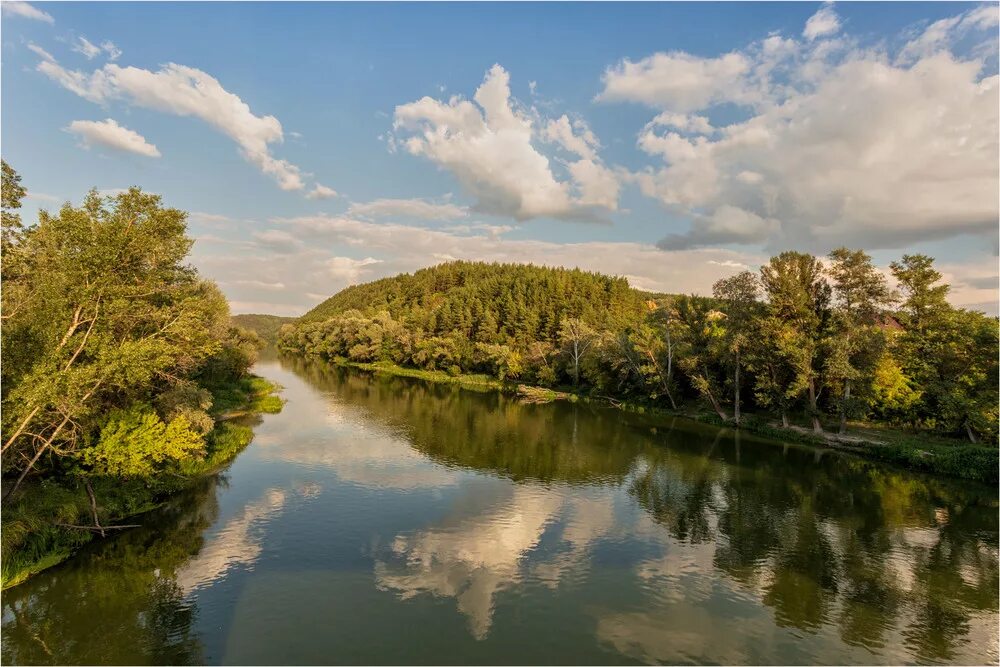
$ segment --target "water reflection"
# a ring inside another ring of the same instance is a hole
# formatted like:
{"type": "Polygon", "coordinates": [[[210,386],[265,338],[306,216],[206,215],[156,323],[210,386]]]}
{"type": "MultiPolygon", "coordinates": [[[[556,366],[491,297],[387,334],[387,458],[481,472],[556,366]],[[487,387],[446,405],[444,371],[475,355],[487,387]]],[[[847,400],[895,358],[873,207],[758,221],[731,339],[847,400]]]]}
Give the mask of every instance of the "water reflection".
{"type": "Polygon", "coordinates": [[[195,610],[186,600],[176,575],[204,545],[203,534],[218,513],[215,478],[204,480],[157,512],[156,521],[136,530],[129,531],[71,561],[3,593],[3,627],[2,660],[6,664],[197,664],[202,662],[202,644],[192,629],[195,610]]]}
{"type": "Polygon", "coordinates": [[[761,442],[735,432],[578,404],[524,405],[505,397],[287,359],[263,368],[287,386],[285,412],[265,418],[253,445],[223,478],[205,481],[144,522],[148,524],[3,594],[2,659],[9,663],[201,663],[252,655],[263,646],[275,662],[440,662],[987,663],[997,663],[998,539],[996,490],[913,475],[827,452],[761,442]]]}
{"type": "MultiPolygon", "coordinates": [[[[499,395],[474,396],[452,388],[364,374],[293,360],[297,370],[336,390],[337,399],[405,436],[413,448],[447,465],[494,472],[518,480],[622,487],[646,513],[618,531],[662,555],[635,563],[635,583],[654,604],[683,606],[667,614],[612,614],[599,619],[600,634],[629,656],[654,660],[684,659],[741,662],[767,644],[761,638],[774,634],[774,649],[814,635],[817,645],[858,647],[857,660],[886,659],[949,662],[978,654],[996,660],[995,614],[998,604],[997,512],[990,488],[971,492],[955,482],[921,477],[828,452],[761,443],[728,429],[715,430],[631,416],[623,428],[621,413],[578,406],[526,406],[499,395]],[[724,640],[712,628],[713,613],[704,606],[721,600],[733,606],[745,600],[770,611],[724,640]],[[647,624],[668,652],[652,646],[636,651],[647,624]],[[661,531],[642,529],[650,519],[661,531]]],[[[616,520],[607,496],[569,520],[568,498],[581,493],[547,486],[515,485],[508,496],[477,512],[468,511],[483,491],[474,487],[453,502],[462,513],[434,526],[395,537],[392,557],[376,562],[377,582],[406,600],[422,593],[454,598],[476,639],[488,635],[498,591],[539,580],[552,588],[601,541],[608,541],[616,520]],[[538,550],[548,527],[548,548],[538,550]]]]}

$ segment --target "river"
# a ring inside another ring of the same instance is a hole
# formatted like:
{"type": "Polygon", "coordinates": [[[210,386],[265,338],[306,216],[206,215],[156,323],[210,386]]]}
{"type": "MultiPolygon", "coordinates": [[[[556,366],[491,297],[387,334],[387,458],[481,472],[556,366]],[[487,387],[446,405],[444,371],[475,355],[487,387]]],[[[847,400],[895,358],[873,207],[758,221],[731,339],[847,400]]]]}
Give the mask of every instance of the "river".
{"type": "Polygon", "coordinates": [[[281,413],[257,418],[255,441],[225,470],[139,520],[143,526],[85,549],[80,555],[2,594],[2,657],[4,664],[562,663],[998,663],[998,494],[994,488],[912,474],[827,451],[771,442],[679,419],[655,418],[582,403],[523,404],[510,397],[349,370],[290,357],[260,361],[257,372],[282,384],[287,404],[281,413]]]}

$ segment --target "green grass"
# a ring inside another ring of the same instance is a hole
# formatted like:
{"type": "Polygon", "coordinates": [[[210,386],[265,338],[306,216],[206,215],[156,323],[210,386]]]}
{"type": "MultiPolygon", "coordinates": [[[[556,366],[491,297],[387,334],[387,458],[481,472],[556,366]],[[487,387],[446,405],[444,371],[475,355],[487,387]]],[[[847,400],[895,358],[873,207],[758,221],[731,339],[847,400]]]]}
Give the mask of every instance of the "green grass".
{"type": "MultiPolygon", "coordinates": [[[[282,409],[285,401],[273,394],[281,388],[261,377],[251,376],[230,387],[214,390],[216,426],[206,437],[206,453],[204,457],[185,462],[177,472],[164,474],[152,479],[125,479],[106,477],[89,477],[97,502],[101,522],[104,526],[136,522],[128,519],[156,508],[173,494],[189,486],[193,481],[226,465],[250,443],[253,437],[253,427],[228,421],[231,417],[262,412],[275,413],[282,409]]],[[[91,531],[64,527],[57,524],[94,525],[84,479],[68,476],[58,479],[29,480],[19,491],[12,504],[4,509],[0,546],[0,588],[5,589],[23,582],[31,576],[63,561],[98,534],[91,531]]]]}
{"type": "Polygon", "coordinates": [[[259,376],[250,376],[240,380],[236,383],[212,389],[213,401],[211,412],[218,419],[227,419],[237,416],[261,412],[271,414],[280,412],[284,404],[284,400],[275,394],[282,389],[279,385],[259,376]]]}
{"type": "Polygon", "coordinates": [[[419,379],[433,382],[459,385],[465,388],[478,391],[504,391],[512,389],[515,385],[505,383],[491,376],[483,374],[453,374],[439,370],[430,371],[405,367],[389,362],[364,363],[351,361],[341,358],[336,358],[330,361],[335,364],[375,372],[387,373],[394,375],[419,379]]]}

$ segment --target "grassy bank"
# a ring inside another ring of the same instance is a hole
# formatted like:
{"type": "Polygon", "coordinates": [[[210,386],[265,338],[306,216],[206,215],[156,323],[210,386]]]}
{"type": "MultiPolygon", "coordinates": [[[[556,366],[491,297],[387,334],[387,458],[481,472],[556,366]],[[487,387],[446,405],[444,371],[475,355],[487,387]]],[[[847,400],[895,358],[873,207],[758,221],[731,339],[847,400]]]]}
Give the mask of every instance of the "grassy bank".
{"type": "Polygon", "coordinates": [[[115,534],[119,529],[114,526],[134,524],[137,516],[157,507],[171,495],[189,486],[195,479],[214,472],[232,460],[253,438],[252,426],[230,422],[233,417],[281,411],[283,402],[276,394],[281,388],[261,377],[251,376],[230,385],[213,389],[213,412],[217,426],[205,436],[205,456],[184,464],[179,472],[150,479],[125,479],[114,477],[66,477],[30,480],[24,484],[8,507],[4,508],[2,520],[0,578],[4,589],[19,584],[31,576],[68,558],[80,547],[94,539],[115,534]],[[104,533],[95,527],[94,506],[104,533]],[[93,493],[93,505],[87,487],[88,481],[93,493]]]}
{"type": "MultiPolygon", "coordinates": [[[[918,471],[989,483],[997,483],[1000,470],[1000,450],[991,446],[974,445],[926,434],[915,434],[867,423],[854,423],[846,436],[828,431],[820,436],[800,427],[784,428],[771,416],[744,415],[740,427],[744,431],[772,439],[840,450],[863,457],[918,471]]],[[[403,367],[390,363],[358,363],[336,358],[332,363],[365,370],[452,384],[478,391],[501,391],[518,395],[524,402],[541,403],[555,400],[598,401],[626,411],[684,417],[707,423],[732,427],[732,422],[724,422],[716,414],[708,412],[675,411],[641,402],[620,401],[615,399],[504,382],[486,375],[451,374],[443,371],[428,371],[403,367]]]]}

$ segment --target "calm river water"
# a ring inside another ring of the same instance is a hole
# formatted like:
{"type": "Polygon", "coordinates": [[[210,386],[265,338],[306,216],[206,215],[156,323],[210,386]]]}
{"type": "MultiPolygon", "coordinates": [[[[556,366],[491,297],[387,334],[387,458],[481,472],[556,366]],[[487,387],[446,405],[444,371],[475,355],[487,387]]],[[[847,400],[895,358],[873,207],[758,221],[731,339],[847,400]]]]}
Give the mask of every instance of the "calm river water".
{"type": "Polygon", "coordinates": [[[261,418],[255,440],[226,471],[140,521],[144,524],[2,594],[2,659],[4,663],[472,663],[998,663],[998,513],[996,489],[914,475],[824,451],[764,441],[677,419],[656,419],[583,404],[526,405],[500,395],[346,370],[296,359],[261,361],[256,371],[285,385],[285,411],[261,418]]]}

